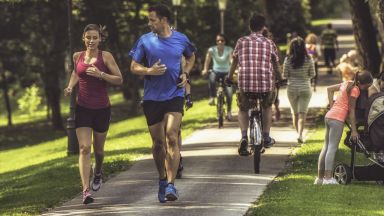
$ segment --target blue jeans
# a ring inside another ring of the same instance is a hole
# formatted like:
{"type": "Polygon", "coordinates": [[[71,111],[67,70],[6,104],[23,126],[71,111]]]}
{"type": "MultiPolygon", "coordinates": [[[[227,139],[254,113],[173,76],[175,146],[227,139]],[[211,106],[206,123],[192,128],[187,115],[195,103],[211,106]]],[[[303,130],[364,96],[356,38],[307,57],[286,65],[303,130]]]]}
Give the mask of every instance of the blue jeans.
{"type": "MultiPolygon", "coordinates": [[[[212,98],[216,97],[216,81],[218,81],[220,77],[221,78],[225,79],[225,78],[228,74],[229,73],[224,73],[210,72],[209,75],[209,81],[208,85],[209,91],[209,96],[212,98]]],[[[225,86],[225,91],[227,106],[227,112],[230,112],[231,110],[232,101],[233,95],[233,88],[230,86],[225,86]]]]}

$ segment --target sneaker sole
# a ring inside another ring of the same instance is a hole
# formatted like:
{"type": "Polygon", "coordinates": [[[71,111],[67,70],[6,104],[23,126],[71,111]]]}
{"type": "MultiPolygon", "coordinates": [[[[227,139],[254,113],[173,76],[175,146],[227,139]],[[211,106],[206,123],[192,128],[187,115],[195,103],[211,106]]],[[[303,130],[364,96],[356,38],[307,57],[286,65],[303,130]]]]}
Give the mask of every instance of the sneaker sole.
{"type": "Polygon", "coordinates": [[[178,199],[178,197],[174,194],[169,193],[171,194],[166,194],[166,197],[167,201],[174,201],[178,199]]]}
{"type": "Polygon", "coordinates": [[[94,198],[93,198],[89,196],[88,197],[87,196],[83,202],[83,204],[88,204],[94,202],[94,198]]]}

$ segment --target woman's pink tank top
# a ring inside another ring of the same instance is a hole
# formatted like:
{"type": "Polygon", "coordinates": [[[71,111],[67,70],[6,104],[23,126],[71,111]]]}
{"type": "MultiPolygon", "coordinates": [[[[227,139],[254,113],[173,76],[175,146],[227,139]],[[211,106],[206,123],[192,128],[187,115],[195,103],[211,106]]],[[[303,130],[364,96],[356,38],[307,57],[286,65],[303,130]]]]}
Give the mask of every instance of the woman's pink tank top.
{"type": "MultiPolygon", "coordinates": [[[[108,107],[110,104],[109,98],[107,92],[107,85],[106,81],[100,79],[86,74],[86,69],[93,65],[84,63],[85,52],[82,52],[80,55],[76,65],[76,72],[79,77],[79,91],[77,99],[77,103],[81,106],[91,109],[99,109],[108,107]]],[[[96,62],[92,63],[101,71],[109,74],[110,72],[108,68],[104,63],[102,56],[102,51],[99,51],[96,62]]]]}

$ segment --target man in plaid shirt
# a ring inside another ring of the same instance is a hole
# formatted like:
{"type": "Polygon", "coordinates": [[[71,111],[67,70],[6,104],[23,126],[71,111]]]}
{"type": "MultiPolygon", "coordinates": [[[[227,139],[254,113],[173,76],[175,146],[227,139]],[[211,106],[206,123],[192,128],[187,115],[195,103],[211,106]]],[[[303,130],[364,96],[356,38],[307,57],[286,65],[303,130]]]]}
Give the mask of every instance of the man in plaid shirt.
{"type": "Polygon", "coordinates": [[[248,155],[248,138],[247,134],[249,121],[248,110],[254,106],[245,93],[266,93],[262,103],[263,117],[263,129],[264,147],[270,147],[276,142],[269,135],[272,119],[272,105],[276,96],[274,91],[275,85],[275,78],[272,60],[278,62],[277,48],[273,41],[263,36],[262,31],[265,26],[265,18],[261,15],[254,15],[250,20],[249,26],[251,31],[250,35],[242,37],[238,40],[233,53],[233,59],[228,79],[232,82],[235,69],[239,65],[238,83],[239,87],[239,91],[237,94],[237,99],[239,110],[238,119],[242,137],[239,147],[239,155],[248,155]]]}

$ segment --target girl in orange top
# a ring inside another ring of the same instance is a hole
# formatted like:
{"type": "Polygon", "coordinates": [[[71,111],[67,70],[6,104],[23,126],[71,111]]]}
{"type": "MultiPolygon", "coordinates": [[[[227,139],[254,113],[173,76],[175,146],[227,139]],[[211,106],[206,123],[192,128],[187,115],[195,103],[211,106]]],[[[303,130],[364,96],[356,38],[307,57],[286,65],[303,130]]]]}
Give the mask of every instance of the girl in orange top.
{"type": "Polygon", "coordinates": [[[352,140],[358,140],[358,135],[356,125],[355,109],[356,105],[356,101],[360,94],[360,90],[366,90],[371,86],[373,79],[371,73],[367,71],[356,72],[354,81],[347,81],[337,85],[329,86],[327,89],[330,108],[325,117],[325,123],[326,129],[324,145],[319,156],[318,167],[318,176],[315,181],[315,184],[339,184],[332,176],[332,171],[335,157],[342,134],[344,126],[344,122],[349,114],[349,122],[352,128],[351,137],[352,140]],[[333,101],[335,91],[340,91],[335,101],[333,101]]]}

